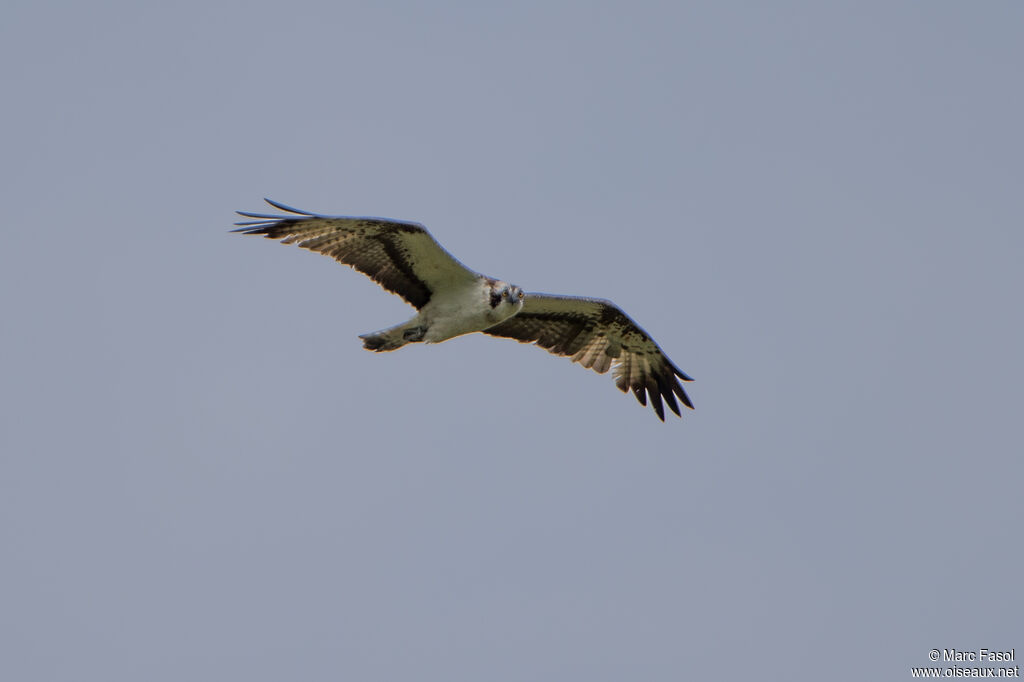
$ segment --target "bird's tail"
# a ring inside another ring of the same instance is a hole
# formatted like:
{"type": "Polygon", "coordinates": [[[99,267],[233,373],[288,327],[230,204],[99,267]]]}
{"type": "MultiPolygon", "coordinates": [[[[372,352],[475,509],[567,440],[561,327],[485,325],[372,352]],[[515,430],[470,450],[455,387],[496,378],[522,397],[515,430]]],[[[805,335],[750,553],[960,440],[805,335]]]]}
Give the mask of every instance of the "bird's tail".
{"type": "Polygon", "coordinates": [[[358,338],[363,340],[365,349],[377,352],[393,351],[409,343],[421,341],[425,331],[422,327],[411,325],[411,323],[405,323],[388,329],[362,335],[358,338]]]}

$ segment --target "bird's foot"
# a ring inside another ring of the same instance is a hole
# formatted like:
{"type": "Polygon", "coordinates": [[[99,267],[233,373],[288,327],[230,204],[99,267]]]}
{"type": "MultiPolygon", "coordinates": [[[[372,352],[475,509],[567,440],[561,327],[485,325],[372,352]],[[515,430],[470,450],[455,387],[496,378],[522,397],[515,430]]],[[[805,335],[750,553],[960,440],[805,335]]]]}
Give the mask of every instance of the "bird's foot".
{"type": "Polygon", "coordinates": [[[423,326],[417,326],[404,330],[403,335],[403,339],[408,342],[417,342],[422,341],[427,331],[427,328],[423,326]]]}

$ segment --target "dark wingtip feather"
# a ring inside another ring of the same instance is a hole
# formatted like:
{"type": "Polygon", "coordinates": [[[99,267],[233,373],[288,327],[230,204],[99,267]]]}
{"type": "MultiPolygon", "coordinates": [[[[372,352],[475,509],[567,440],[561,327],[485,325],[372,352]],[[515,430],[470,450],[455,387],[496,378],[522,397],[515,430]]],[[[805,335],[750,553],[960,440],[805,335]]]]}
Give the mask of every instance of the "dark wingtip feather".
{"type": "Polygon", "coordinates": [[[240,222],[234,224],[241,226],[236,229],[231,230],[228,232],[248,234],[262,235],[268,238],[276,238],[274,229],[279,224],[275,222],[262,221],[254,222],[240,222]]]}
{"type": "Polygon", "coordinates": [[[686,406],[691,409],[695,409],[690,399],[683,388],[676,382],[673,387],[673,391],[686,406]]]}
{"type": "MultiPolygon", "coordinates": [[[[242,232],[252,234],[267,234],[264,229],[288,221],[294,222],[302,219],[285,215],[242,211],[235,211],[240,216],[255,219],[248,221],[242,221],[233,223],[241,228],[231,232],[242,232]]],[[[271,206],[281,211],[306,218],[315,217],[324,217],[316,214],[300,210],[270,199],[263,199],[271,206]]]]}
{"type": "Polygon", "coordinates": [[[318,216],[316,214],[291,207],[282,203],[272,200],[268,198],[264,198],[264,201],[273,207],[285,212],[303,216],[318,216]]]}
{"type": "Polygon", "coordinates": [[[663,379],[659,376],[659,387],[661,394],[671,410],[677,416],[681,417],[681,413],[677,403],[673,394],[673,390],[671,384],[676,384],[674,377],[667,379],[663,379]]]}
{"type": "Polygon", "coordinates": [[[664,408],[662,399],[661,388],[657,379],[653,377],[648,376],[647,383],[647,392],[655,411],[661,420],[664,421],[664,408]]]}
{"type": "Polygon", "coordinates": [[[671,390],[680,400],[684,405],[690,409],[694,409],[692,402],[679,382],[674,379],[676,375],[679,379],[685,382],[690,382],[694,381],[692,378],[669,361],[669,365],[673,373],[670,384],[671,390]]]}
{"type": "Polygon", "coordinates": [[[690,382],[694,381],[694,380],[670,361],[669,361],[667,357],[665,358],[672,370],[675,375],[679,377],[682,381],[686,382],[690,382]]]}
{"type": "Polygon", "coordinates": [[[264,232],[266,228],[274,224],[266,221],[247,221],[245,222],[237,222],[233,225],[239,226],[238,229],[230,230],[231,232],[258,233],[264,232]]]}
{"type": "Polygon", "coordinates": [[[264,221],[279,220],[283,218],[283,216],[279,215],[259,213],[243,211],[236,211],[236,214],[246,217],[259,219],[264,221]]]}
{"type": "Polygon", "coordinates": [[[665,423],[665,413],[663,405],[661,399],[660,394],[656,396],[652,395],[652,401],[656,414],[661,421],[665,423]]]}
{"type": "Polygon", "coordinates": [[[316,214],[300,210],[272,200],[265,198],[266,203],[279,210],[302,217],[298,218],[286,215],[242,211],[235,211],[240,216],[254,219],[247,221],[241,221],[233,223],[240,228],[230,231],[250,234],[262,234],[270,237],[270,231],[273,227],[283,224],[294,224],[306,218],[317,217],[323,217],[316,214]]]}
{"type": "Polygon", "coordinates": [[[230,230],[231,233],[238,233],[255,234],[260,232],[264,227],[264,223],[243,223],[239,222],[234,224],[241,227],[230,230]]]}

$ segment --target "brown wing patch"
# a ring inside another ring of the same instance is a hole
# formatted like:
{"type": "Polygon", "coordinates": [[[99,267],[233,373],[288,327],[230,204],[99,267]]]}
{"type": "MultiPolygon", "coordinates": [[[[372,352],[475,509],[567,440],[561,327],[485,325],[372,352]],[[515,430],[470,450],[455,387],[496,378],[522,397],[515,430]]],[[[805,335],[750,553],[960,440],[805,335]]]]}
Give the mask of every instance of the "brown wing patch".
{"type": "Polygon", "coordinates": [[[665,417],[664,403],[679,417],[681,413],[678,401],[692,409],[692,403],[679,382],[693,380],[672,364],[653,340],[620,309],[608,301],[528,293],[523,310],[513,317],[489,329],[485,333],[535,344],[554,354],[565,356],[584,367],[603,374],[612,368],[617,387],[624,392],[630,389],[640,403],[646,407],[649,398],[654,411],[663,422],[665,417]]]}
{"type": "Polygon", "coordinates": [[[255,220],[237,223],[241,227],[234,232],[260,235],[326,255],[365,274],[389,291],[397,294],[419,310],[430,300],[433,290],[430,279],[417,274],[414,264],[418,261],[410,251],[416,247],[422,267],[438,280],[475,276],[443,249],[429,234],[423,226],[415,223],[378,218],[326,216],[305,212],[268,200],[272,206],[293,215],[278,215],[244,212],[237,213],[255,220]]]}

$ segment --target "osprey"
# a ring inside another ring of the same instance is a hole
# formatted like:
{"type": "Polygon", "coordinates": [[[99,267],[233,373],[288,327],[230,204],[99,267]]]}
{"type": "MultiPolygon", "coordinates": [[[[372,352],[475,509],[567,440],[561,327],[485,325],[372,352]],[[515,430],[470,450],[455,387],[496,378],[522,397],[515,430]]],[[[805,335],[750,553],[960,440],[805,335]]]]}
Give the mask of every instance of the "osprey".
{"type": "Polygon", "coordinates": [[[285,214],[264,214],[238,211],[239,215],[255,220],[239,222],[237,232],[260,235],[327,255],[365,274],[387,290],[399,295],[419,311],[411,320],[387,329],[360,336],[366,349],[377,352],[394,350],[415,342],[438,343],[473,331],[533,344],[602,374],[612,368],[617,387],[625,393],[629,388],[644,407],[649,398],[658,417],[664,422],[664,401],[677,416],[681,416],[676,397],[689,409],[694,407],[677,379],[688,382],[693,380],[674,365],[649,335],[612,302],[605,300],[524,292],[520,287],[471,271],[443,249],[421,224],[374,217],[327,216],[301,211],[267,199],[267,203],[285,214]]]}

